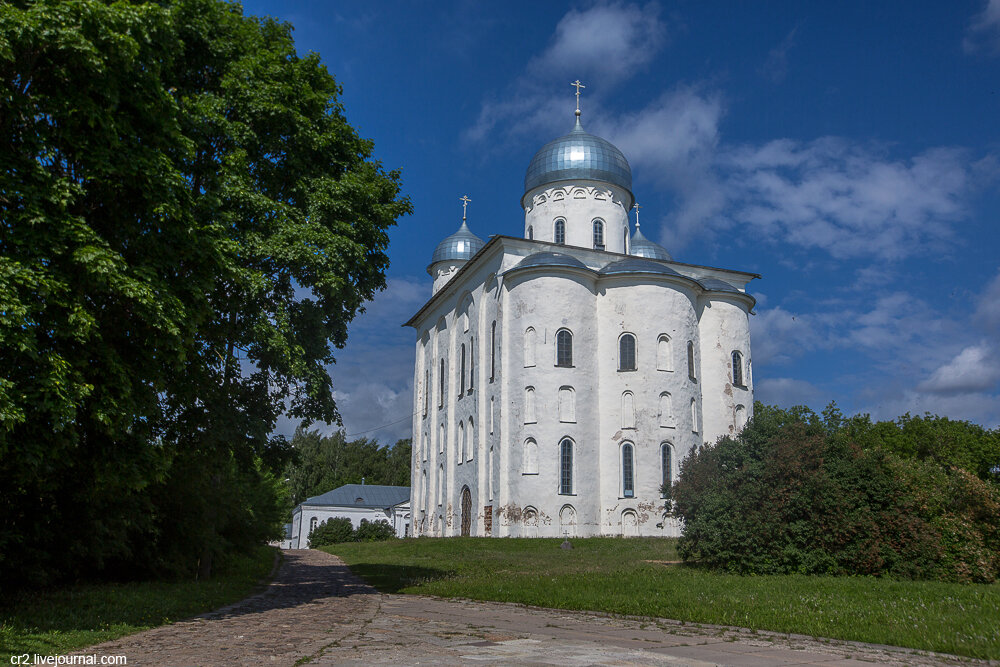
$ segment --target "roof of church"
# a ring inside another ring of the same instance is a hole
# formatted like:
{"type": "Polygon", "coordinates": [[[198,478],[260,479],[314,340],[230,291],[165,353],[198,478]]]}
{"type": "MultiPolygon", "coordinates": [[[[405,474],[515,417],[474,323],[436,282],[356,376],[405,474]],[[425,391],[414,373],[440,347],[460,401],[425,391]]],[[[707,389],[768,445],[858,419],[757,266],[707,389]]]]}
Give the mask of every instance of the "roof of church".
{"type": "Polygon", "coordinates": [[[536,252],[527,256],[521,260],[513,267],[509,271],[520,269],[543,266],[559,266],[576,268],[585,270],[589,270],[587,266],[578,259],[568,254],[556,252],[546,252],[536,252]]]}
{"type": "Polygon", "coordinates": [[[635,257],[620,260],[609,264],[605,266],[597,272],[601,275],[634,274],[655,274],[682,277],[693,280],[684,276],[673,269],[656,262],[641,258],[635,257]]]}
{"type": "Polygon", "coordinates": [[[410,500],[410,487],[355,484],[347,484],[331,491],[309,498],[301,503],[302,505],[317,506],[328,506],[374,508],[388,508],[410,500]]]}
{"type": "Polygon", "coordinates": [[[642,257],[652,259],[672,261],[672,257],[665,248],[647,239],[641,232],[637,222],[637,228],[630,241],[629,255],[638,257],[642,257]]]}
{"type": "MultiPolygon", "coordinates": [[[[571,132],[548,143],[537,152],[529,164],[524,181],[525,193],[537,187],[551,183],[569,180],[591,180],[607,182],[625,189],[632,198],[632,176],[630,167],[623,153],[607,140],[588,133],[583,129],[578,116],[575,126],[571,132]]],[[[628,202],[627,208],[631,208],[634,198],[628,202]]]]}
{"type": "Polygon", "coordinates": [[[733,285],[720,279],[714,278],[701,278],[697,281],[707,290],[712,291],[724,291],[742,293],[741,291],[733,285]]]}
{"type": "Polygon", "coordinates": [[[462,224],[456,232],[442,240],[435,249],[431,261],[431,265],[440,261],[459,260],[468,260],[485,245],[484,241],[472,233],[463,218],[462,224]]]}

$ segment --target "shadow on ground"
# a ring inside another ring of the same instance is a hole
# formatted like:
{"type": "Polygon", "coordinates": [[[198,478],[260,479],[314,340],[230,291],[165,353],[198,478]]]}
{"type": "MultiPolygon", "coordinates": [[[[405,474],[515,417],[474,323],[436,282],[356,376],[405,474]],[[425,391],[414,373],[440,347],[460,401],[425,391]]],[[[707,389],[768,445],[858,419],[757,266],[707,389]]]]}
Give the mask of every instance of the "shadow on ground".
{"type": "Polygon", "coordinates": [[[399,565],[390,565],[382,563],[359,563],[350,566],[351,572],[360,577],[367,583],[383,593],[396,594],[406,588],[428,582],[443,579],[453,575],[454,571],[433,568],[399,565]]]}

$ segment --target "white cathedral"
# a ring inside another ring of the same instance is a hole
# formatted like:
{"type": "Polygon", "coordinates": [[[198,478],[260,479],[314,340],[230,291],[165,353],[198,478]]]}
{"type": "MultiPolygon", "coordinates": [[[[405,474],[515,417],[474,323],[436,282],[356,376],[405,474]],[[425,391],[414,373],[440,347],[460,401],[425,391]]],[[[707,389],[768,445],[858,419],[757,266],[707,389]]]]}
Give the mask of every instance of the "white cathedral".
{"type": "Polygon", "coordinates": [[[414,536],[677,536],[680,524],[665,514],[662,487],[676,478],[681,460],[693,447],[739,431],[752,414],[753,395],[748,317],[756,301],[744,289],[757,274],[676,262],[665,249],[640,234],[637,211],[636,232],[630,235],[629,212],[635,205],[630,167],[623,153],[608,141],[583,131],[578,103],[573,131],[543,146],[528,164],[521,204],[525,213],[523,237],[495,235],[486,243],[469,230],[464,212],[461,227],[437,246],[427,271],[433,278],[432,297],[406,324],[416,329],[411,504],[414,536]]]}

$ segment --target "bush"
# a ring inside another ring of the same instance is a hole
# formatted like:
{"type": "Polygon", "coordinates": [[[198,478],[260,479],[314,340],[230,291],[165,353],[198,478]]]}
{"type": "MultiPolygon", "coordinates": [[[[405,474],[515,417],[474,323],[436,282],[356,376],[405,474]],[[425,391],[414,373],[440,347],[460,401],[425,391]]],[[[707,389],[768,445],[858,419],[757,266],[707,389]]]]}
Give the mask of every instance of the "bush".
{"type": "Polygon", "coordinates": [[[343,517],[335,517],[317,526],[309,535],[309,547],[314,548],[348,542],[371,542],[388,540],[396,538],[395,530],[389,523],[383,520],[370,522],[366,519],[362,519],[357,529],[353,529],[351,520],[343,517]]]}
{"type": "Polygon", "coordinates": [[[319,525],[311,531],[308,538],[310,548],[314,548],[339,543],[356,541],[351,520],[344,517],[335,517],[319,525]]]}
{"type": "Polygon", "coordinates": [[[755,416],[741,434],[692,451],[682,464],[679,479],[671,490],[674,513],[684,519],[685,530],[677,548],[683,559],[738,573],[867,574],[920,579],[995,582],[1000,571],[1000,488],[963,469],[941,465],[932,457],[905,457],[857,434],[876,428],[888,432],[883,422],[858,431],[859,419],[822,419],[804,407],[787,411],[757,404],[755,416]]]}
{"type": "Polygon", "coordinates": [[[355,532],[354,541],[361,542],[370,542],[390,540],[396,537],[394,528],[387,521],[378,521],[370,522],[363,518],[355,532]]]}

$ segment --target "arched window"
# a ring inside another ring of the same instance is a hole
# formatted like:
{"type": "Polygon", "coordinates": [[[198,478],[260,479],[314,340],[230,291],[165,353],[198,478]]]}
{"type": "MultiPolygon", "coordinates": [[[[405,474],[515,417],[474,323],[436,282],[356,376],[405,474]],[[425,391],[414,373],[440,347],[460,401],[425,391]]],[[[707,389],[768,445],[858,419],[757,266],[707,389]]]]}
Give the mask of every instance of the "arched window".
{"type": "Polygon", "coordinates": [[[687,355],[689,376],[692,380],[696,379],[695,364],[695,358],[694,345],[692,341],[687,341],[687,355]]]}
{"type": "Polygon", "coordinates": [[[534,386],[525,388],[524,413],[524,423],[534,423],[537,421],[536,417],[535,394],[534,386]]]}
{"type": "Polygon", "coordinates": [[[565,244],[565,219],[560,218],[555,221],[554,228],[554,242],[561,245],[565,244]]]}
{"type": "Polygon", "coordinates": [[[575,393],[572,387],[564,386],[559,388],[558,401],[558,417],[560,422],[565,422],[572,423],[576,421],[575,416],[575,393]]]}
{"type": "Polygon", "coordinates": [[[440,464],[437,476],[436,483],[436,504],[441,507],[443,500],[442,493],[444,473],[444,465],[440,464]]]}
{"type": "Polygon", "coordinates": [[[309,528],[310,535],[317,527],[318,521],[317,517],[312,517],[310,520],[310,530],[309,528]]]}
{"type": "Polygon", "coordinates": [[[556,366],[565,367],[573,367],[573,337],[571,332],[566,329],[560,329],[556,335],[556,366]]]}
{"type": "Polygon", "coordinates": [[[493,491],[494,459],[494,447],[491,445],[488,452],[487,471],[487,483],[488,497],[491,501],[494,495],[493,491]]]}
{"type": "Polygon", "coordinates": [[[624,443],[621,449],[622,461],[622,496],[628,498],[634,497],[634,470],[633,447],[630,443],[624,443]]]}
{"type": "Polygon", "coordinates": [[[468,387],[470,392],[472,391],[474,386],[475,366],[474,339],[470,338],[469,345],[469,380],[468,387]]]}
{"type": "Polygon", "coordinates": [[[621,407],[622,429],[631,429],[635,428],[635,417],[634,396],[632,392],[627,391],[622,394],[621,407]]]}
{"type": "Polygon", "coordinates": [[[489,431],[492,435],[495,431],[495,412],[494,397],[491,396],[489,406],[489,431]]]}
{"type": "Polygon", "coordinates": [[[732,351],[732,366],[733,384],[738,387],[744,387],[743,376],[743,369],[742,356],[739,351],[732,351]]]}
{"type": "Polygon", "coordinates": [[[632,371],[636,370],[636,340],[634,334],[626,333],[619,338],[619,371],[632,371]]]}
{"type": "Polygon", "coordinates": [[[568,437],[561,441],[560,450],[560,494],[569,495],[573,494],[573,443],[568,437]]]}
{"type": "Polygon", "coordinates": [[[595,249],[603,250],[605,249],[604,234],[604,222],[598,218],[593,221],[593,243],[595,249]]]}
{"type": "Polygon", "coordinates": [[[662,392],[659,397],[659,425],[663,428],[673,428],[675,424],[672,408],[672,399],[669,392],[662,392]]]}
{"type": "Polygon", "coordinates": [[[699,424],[697,407],[696,400],[692,398],[690,403],[691,411],[692,432],[698,433],[699,429],[699,424]]]}
{"type": "Polygon", "coordinates": [[[439,409],[443,407],[445,391],[445,362],[442,357],[439,364],[439,409]]]}
{"type": "Polygon", "coordinates": [[[669,496],[669,490],[672,483],[672,473],[673,455],[672,446],[668,443],[661,443],[661,497],[665,498],[669,496]]]}
{"type": "Polygon", "coordinates": [[[438,445],[439,453],[444,453],[446,444],[446,433],[444,424],[443,423],[439,425],[439,430],[438,445]]]}
{"type": "Polygon", "coordinates": [[[657,345],[657,369],[664,371],[673,371],[671,342],[669,336],[665,334],[661,334],[658,338],[657,345]]]}
{"type": "Polygon", "coordinates": [[[746,424],[747,420],[747,415],[746,408],[742,405],[737,405],[735,409],[735,426],[737,431],[741,431],[746,424]]]}
{"type": "Polygon", "coordinates": [[[528,226],[527,231],[527,236],[526,234],[527,239],[532,240],[533,240],[533,226],[528,226]]]}
{"type": "Polygon", "coordinates": [[[524,343],[524,367],[533,367],[535,364],[535,352],[536,336],[534,327],[529,327],[525,330],[524,343]]]}
{"type": "Polygon", "coordinates": [[[460,389],[459,394],[460,399],[465,392],[466,385],[465,381],[466,365],[466,348],[464,342],[460,347],[460,389]]]}
{"type": "Polygon", "coordinates": [[[459,449],[457,459],[457,464],[461,464],[465,458],[466,442],[466,434],[464,424],[461,420],[458,425],[458,441],[459,449]]]}
{"type": "Polygon", "coordinates": [[[524,444],[522,467],[522,474],[529,475],[538,474],[538,452],[537,445],[534,439],[528,438],[524,444]]]}
{"type": "Polygon", "coordinates": [[[475,452],[476,442],[473,418],[469,418],[468,423],[468,427],[466,433],[467,442],[466,457],[466,461],[473,461],[475,452]]]}
{"type": "Polygon", "coordinates": [[[490,382],[492,383],[495,379],[496,346],[496,321],[493,321],[491,327],[491,342],[490,365],[490,382]]]}

